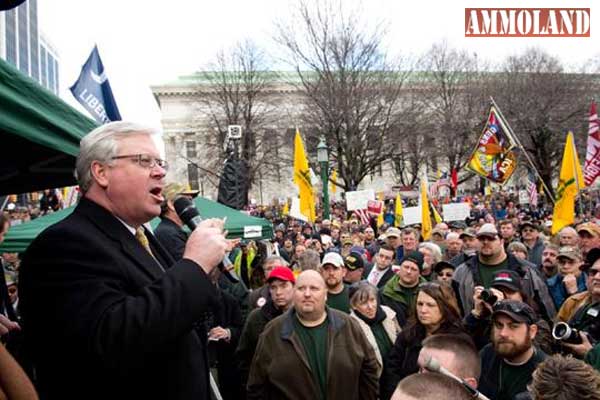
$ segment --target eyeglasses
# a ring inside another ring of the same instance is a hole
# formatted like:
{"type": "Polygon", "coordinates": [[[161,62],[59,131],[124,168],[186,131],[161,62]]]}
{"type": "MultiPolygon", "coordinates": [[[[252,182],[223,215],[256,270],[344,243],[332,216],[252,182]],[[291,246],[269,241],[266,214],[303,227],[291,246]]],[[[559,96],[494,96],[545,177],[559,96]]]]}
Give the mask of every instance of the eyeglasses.
{"type": "Polygon", "coordinates": [[[138,163],[141,167],[151,169],[158,165],[158,166],[167,171],[169,166],[166,160],[160,159],[147,154],[134,154],[132,155],[124,155],[116,156],[111,158],[112,160],[121,159],[131,159],[138,163]]]}
{"type": "Polygon", "coordinates": [[[526,228],[521,231],[524,233],[536,232],[536,230],[528,228],[526,228]]]}
{"type": "Polygon", "coordinates": [[[593,277],[597,275],[599,272],[600,274],[600,270],[596,269],[589,269],[587,272],[589,277],[593,277]]]}

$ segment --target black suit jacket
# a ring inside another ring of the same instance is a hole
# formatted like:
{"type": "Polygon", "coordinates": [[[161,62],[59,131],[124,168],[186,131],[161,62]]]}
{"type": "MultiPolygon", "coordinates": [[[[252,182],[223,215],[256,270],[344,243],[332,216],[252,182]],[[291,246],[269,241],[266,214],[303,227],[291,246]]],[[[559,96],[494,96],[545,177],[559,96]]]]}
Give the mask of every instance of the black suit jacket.
{"type": "MultiPolygon", "coordinates": [[[[389,268],[379,281],[376,288],[381,289],[394,275],[394,273],[391,268],[389,268]]],[[[375,267],[375,263],[374,263],[369,266],[366,267],[363,273],[363,279],[367,279],[373,267],[374,268],[375,267]]]]}
{"type": "Polygon", "coordinates": [[[37,387],[42,399],[208,399],[209,393],[206,353],[206,338],[197,336],[194,326],[205,311],[214,305],[216,296],[214,288],[201,268],[194,262],[184,259],[172,265],[172,259],[151,234],[147,233],[153,253],[165,268],[165,272],[120,221],[109,212],[95,203],[84,198],[70,216],[45,230],[29,247],[23,258],[20,275],[20,307],[25,339],[36,369],[37,387]]]}
{"type": "Polygon", "coordinates": [[[178,261],[182,259],[188,237],[187,233],[173,221],[167,218],[163,218],[154,231],[155,236],[163,247],[168,251],[174,260],[178,261]]]}

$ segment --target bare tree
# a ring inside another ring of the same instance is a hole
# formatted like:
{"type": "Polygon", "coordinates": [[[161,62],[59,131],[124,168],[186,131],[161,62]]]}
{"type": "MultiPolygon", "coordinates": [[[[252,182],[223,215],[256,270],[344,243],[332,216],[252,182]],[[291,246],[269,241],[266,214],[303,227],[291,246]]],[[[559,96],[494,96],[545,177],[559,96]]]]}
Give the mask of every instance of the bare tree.
{"type": "MultiPolygon", "coordinates": [[[[429,160],[435,160],[439,157],[441,162],[449,168],[449,172],[454,168],[461,170],[468,162],[473,146],[481,132],[483,115],[483,111],[487,105],[485,81],[489,74],[484,73],[476,54],[470,54],[463,50],[449,48],[446,42],[441,42],[433,45],[420,61],[420,66],[423,68],[421,98],[428,118],[432,125],[427,138],[427,143],[436,143],[437,151],[430,151],[432,156],[429,160]]],[[[462,174],[460,181],[468,179],[474,175],[469,172],[462,174]]]]}
{"type": "Polygon", "coordinates": [[[298,3],[296,19],[290,24],[278,23],[276,39],[287,52],[286,61],[292,65],[299,78],[298,89],[306,95],[303,110],[304,125],[312,128],[303,132],[308,136],[309,148],[317,142],[320,135],[326,138],[345,190],[354,190],[367,175],[379,168],[383,162],[392,158],[396,151],[398,132],[392,127],[398,118],[400,89],[408,73],[387,60],[382,44],[384,33],[379,24],[374,28],[367,27],[357,11],[345,9],[339,0],[311,3],[302,1],[298,3]]]}
{"type": "Polygon", "coordinates": [[[236,45],[228,51],[220,51],[216,56],[215,60],[199,73],[201,83],[198,87],[198,95],[202,105],[210,113],[210,126],[214,134],[207,138],[209,148],[222,150],[214,152],[208,161],[210,167],[218,172],[227,152],[223,146],[229,125],[241,125],[243,130],[240,149],[240,158],[246,162],[249,167],[249,180],[252,184],[259,175],[269,176],[280,167],[279,157],[273,157],[281,144],[281,138],[272,127],[274,115],[271,99],[271,89],[277,78],[277,74],[269,70],[269,65],[265,53],[249,40],[236,45]]]}
{"type": "Polygon", "coordinates": [[[552,178],[558,174],[567,130],[572,130],[580,136],[580,142],[588,128],[584,125],[587,109],[593,90],[591,75],[565,72],[561,63],[558,59],[538,49],[529,49],[520,55],[508,57],[502,65],[501,72],[496,75],[492,86],[495,100],[533,161],[547,187],[552,191],[552,178]]]}

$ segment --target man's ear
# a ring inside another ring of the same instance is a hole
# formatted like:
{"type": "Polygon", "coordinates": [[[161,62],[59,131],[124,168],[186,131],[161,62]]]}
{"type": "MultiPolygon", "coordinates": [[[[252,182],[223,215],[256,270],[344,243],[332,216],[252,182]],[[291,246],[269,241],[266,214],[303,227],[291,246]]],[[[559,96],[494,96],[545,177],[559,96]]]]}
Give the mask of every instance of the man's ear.
{"type": "Polygon", "coordinates": [[[536,337],[538,330],[538,326],[535,324],[531,324],[530,327],[529,331],[530,337],[532,340],[536,337]]]}
{"type": "Polygon", "coordinates": [[[108,186],[108,172],[109,166],[99,161],[92,161],[90,168],[90,172],[93,179],[100,187],[105,188],[108,186]]]}

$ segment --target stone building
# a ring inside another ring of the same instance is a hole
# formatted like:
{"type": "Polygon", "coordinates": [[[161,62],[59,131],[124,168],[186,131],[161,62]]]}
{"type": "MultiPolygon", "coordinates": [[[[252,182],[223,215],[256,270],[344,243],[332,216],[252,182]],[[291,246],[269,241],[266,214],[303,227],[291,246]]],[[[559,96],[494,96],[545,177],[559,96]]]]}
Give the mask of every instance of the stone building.
{"type": "MultiPolygon", "coordinates": [[[[220,172],[211,161],[215,152],[219,151],[215,142],[216,130],[210,112],[202,98],[211,90],[210,84],[202,81],[198,75],[181,76],[174,82],[152,86],[152,90],[161,108],[166,158],[171,166],[166,179],[189,183],[190,187],[197,188],[204,197],[216,199],[220,172]]],[[[268,100],[275,110],[274,118],[264,128],[268,133],[277,136],[278,150],[274,157],[279,158],[280,168],[259,168],[254,184],[250,188],[249,198],[259,204],[269,204],[280,199],[291,197],[298,193],[292,180],[293,174],[293,148],[295,129],[299,122],[299,113],[302,102],[302,95],[289,80],[290,75],[285,76],[274,81],[267,92],[268,100]]],[[[364,179],[359,189],[367,188],[379,191],[391,188],[394,184],[390,166],[384,167],[378,173],[364,179]]],[[[315,169],[317,191],[321,194],[320,171],[315,169]]],[[[316,166],[316,150],[308,148],[307,153],[316,166]]],[[[341,190],[337,190],[333,198],[339,198],[341,190]]]]}

